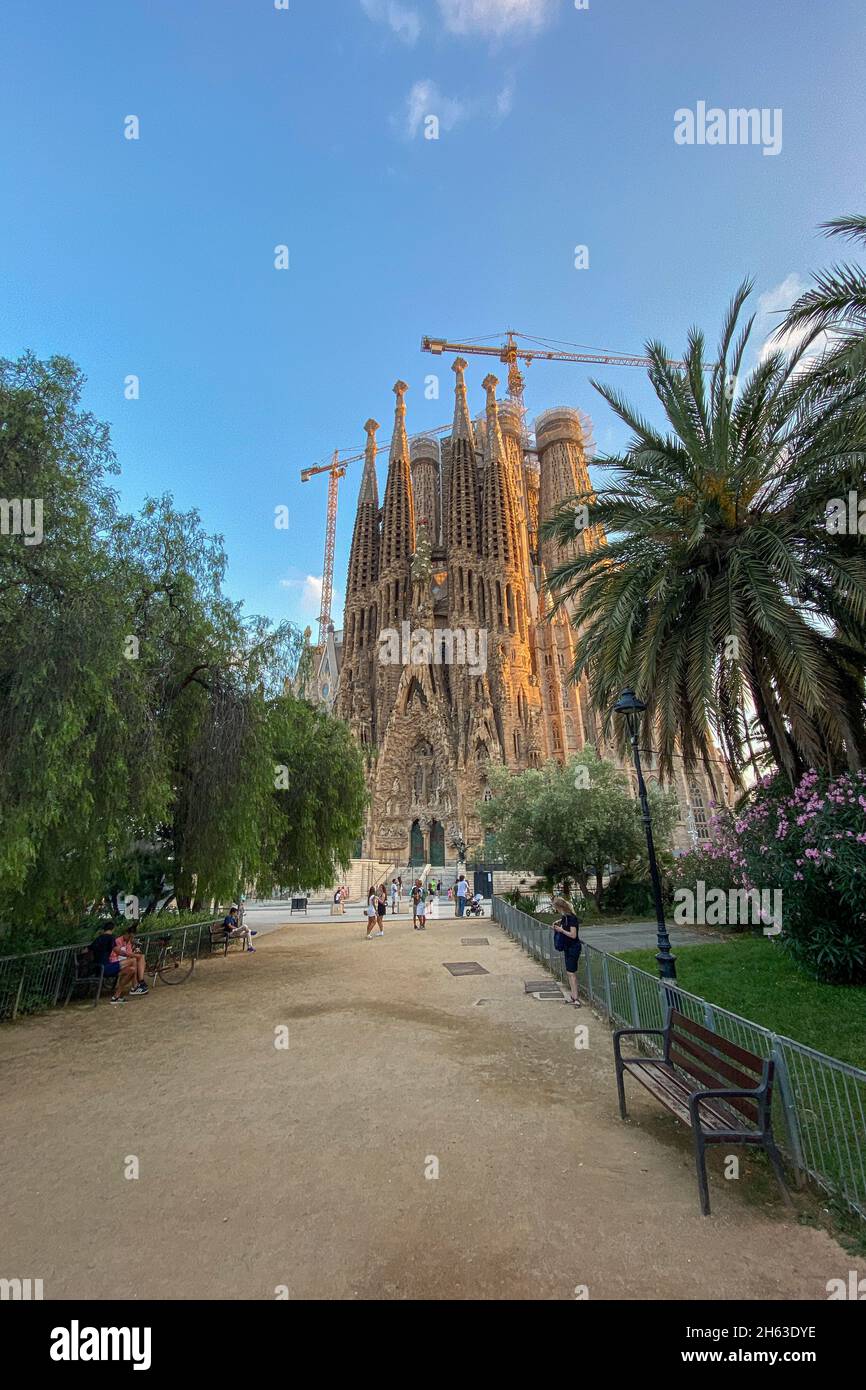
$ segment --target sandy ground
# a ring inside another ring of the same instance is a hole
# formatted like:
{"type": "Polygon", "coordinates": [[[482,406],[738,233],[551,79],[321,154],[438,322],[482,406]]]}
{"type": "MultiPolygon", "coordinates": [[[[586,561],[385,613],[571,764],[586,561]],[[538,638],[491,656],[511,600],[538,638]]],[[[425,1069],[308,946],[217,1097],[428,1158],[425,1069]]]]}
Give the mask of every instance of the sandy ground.
{"type": "Polygon", "coordinates": [[[0,1276],[43,1278],[46,1298],[272,1298],[283,1285],[291,1298],[570,1298],[584,1285],[590,1298],[825,1299],[827,1279],[846,1276],[852,1259],[821,1230],[798,1225],[785,1211],[759,1167],[742,1167],[739,1182],[726,1182],[713,1163],[711,1219],[700,1217],[689,1138],[638,1087],[630,1088],[632,1122],[618,1120],[609,1029],[588,1011],[524,994],[540,970],[492,923],[445,918],[416,934],[406,922],[390,924],[384,938],[366,942],[358,921],[299,921],[259,938],[257,952],[201,962],[187,985],[93,1010],[80,1005],[0,1029],[0,1105],[3,1117],[0,1276]],[[478,960],[489,974],[454,978],[442,962],[478,960]],[[577,1024],[588,1025],[588,1049],[574,1048],[577,1024]],[[462,946],[462,936],[488,936],[490,945],[462,946]],[[124,1174],[137,1158],[138,1180],[124,1174]],[[288,1048],[275,1046],[287,1028],[288,1048]]]}

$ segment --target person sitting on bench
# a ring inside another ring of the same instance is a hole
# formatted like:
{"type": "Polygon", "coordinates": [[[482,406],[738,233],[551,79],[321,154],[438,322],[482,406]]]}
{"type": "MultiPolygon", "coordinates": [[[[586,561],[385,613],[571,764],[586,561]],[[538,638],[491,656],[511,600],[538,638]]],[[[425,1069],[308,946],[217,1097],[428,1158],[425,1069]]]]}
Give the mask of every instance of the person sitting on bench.
{"type": "Polygon", "coordinates": [[[113,922],[109,921],[102,926],[99,934],[91,943],[89,949],[96,966],[103,968],[105,977],[113,980],[112,1003],[125,1002],[125,996],[136,981],[137,969],[133,959],[120,960],[115,945],[115,927],[113,922]]]}
{"type": "Polygon", "coordinates": [[[131,926],[115,939],[115,949],[118,959],[123,963],[132,961],[136,971],[136,982],[130,993],[137,995],[149,993],[149,988],[145,982],[146,959],[144,954],[136,943],[134,933],[131,926]]]}
{"type": "Polygon", "coordinates": [[[238,905],[232,905],[228,914],[223,922],[223,932],[231,939],[240,939],[243,943],[243,949],[251,952],[255,950],[251,943],[251,937],[258,934],[245,927],[240,927],[238,919],[238,905]]]}

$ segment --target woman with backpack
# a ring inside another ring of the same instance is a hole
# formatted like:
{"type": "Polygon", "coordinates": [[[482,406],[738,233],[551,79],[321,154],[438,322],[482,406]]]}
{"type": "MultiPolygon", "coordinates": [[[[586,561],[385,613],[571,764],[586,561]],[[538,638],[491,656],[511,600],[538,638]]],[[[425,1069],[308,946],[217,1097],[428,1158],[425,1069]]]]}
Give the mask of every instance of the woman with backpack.
{"type": "Polygon", "coordinates": [[[554,934],[554,948],[563,953],[565,970],[569,983],[571,995],[570,1002],[575,1006],[580,1006],[578,991],[577,975],[582,944],[579,937],[580,921],[571,902],[563,897],[555,897],[552,902],[553,910],[562,914],[559,919],[550,924],[554,934]]]}

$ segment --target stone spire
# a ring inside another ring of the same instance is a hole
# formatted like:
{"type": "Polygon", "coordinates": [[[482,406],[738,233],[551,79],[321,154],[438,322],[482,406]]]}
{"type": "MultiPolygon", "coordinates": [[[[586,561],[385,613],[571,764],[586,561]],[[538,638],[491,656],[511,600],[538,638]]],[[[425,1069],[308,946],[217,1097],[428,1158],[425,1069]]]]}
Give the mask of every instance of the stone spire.
{"type": "Polygon", "coordinates": [[[369,418],[364,427],[367,435],[364,468],[359,494],[351,547],[347,581],[346,603],[347,609],[354,596],[363,595],[367,587],[377,581],[379,569],[378,494],[376,472],[376,457],[377,449],[375,436],[379,426],[375,420],[369,418]]]}
{"type": "Polygon", "coordinates": [[[380,563],[380,574],[384,578],[396,570],[408,572],[408,565],[415,548],[415,532],[410,453],[405,421],[406,408],[404,397],[408,387],[404,381],[398,381],[393,388],[396,396],[395,420],[390,452],[388,473],[383,506],[380,563]]]}
{"type": "Polygon", "coordinates": [[[455,404],[452,439],[466,439],[474,449],[474,435],[470,412],[468,407],[467,390],[465,382],[465,371],[468,365],[464,358],[458,357],[452,365],[452,369],[455,373],[455,404]]]}
{"type": "Polygon", "coordinates": [[[468,405],[464,374],[467,364],[465,360],[458,357],[452,367],[456,377],[454,422],[449,455],[448,484],[446,489],[447,509],[445,524],[443,528],[445,543],[449,551],[459,551],[469,556],[479,557],[481,553],[481,539],[478,480],[475,453],[475,436],[468,405]]]}
{"type": "Polygon", "coordinates": [[[487,394],[487,423],[481,507],[484,557],[509,572],[516,572],[521,566],[522,548],[518,526],[518,515],[511,468],[507,457],[499,420],[495,391],[499,380],[490,373],[482,383],[487,394]]]}
{"type": "MultiPolygon", "coordinates": [[[[535,428],[540,471],[539,523],[544,522],[564,503],[580,495],[585,506],[591,487],[586,460],[586,432],[583,419],[578,411],[565,407],[546,410],[537,418],[535,428]]],[[[600,540],[595,527],[580,527],[580,517],[576,514],[575,540],[564,547],[558,541],[549,539],[542,542],[542,559],[548,573],[577,550],[592,549],[600,540]]]]}
{"type": "Polygon", "coordinates": [[[411,596],[410,565],[416,543],[410,451],[405,422],[405,393],[409,386],[399,379],[393,388],[396,396],[395,418],[382,514],[379,574],[379,620],[382,628],[393,627],[408,617],[411,596]]]}
{"type": "Polygon", "coordinates": [[[375,435],[380,427],[377,421],[371,418],[366,421],[364,428],[367,435],[362,483],[359,495],[359,506],[365,503],[372,502],[378,510],[378,490],[376,470],[377,445],[375,435]]]}
{"type": "Polygon", "coordinates": [[[344,610],[342,664],[336,707],[338,715],[349,723],[357,740],[366,747],[375,744],[376,732],[375,687],[369,676],[378,633],[378,586],[380,562],[379,509],[376,473],[376,432],[380,426],[373,418],[364,424],[367,437],[364,464],[351,545],[344,610]]]}

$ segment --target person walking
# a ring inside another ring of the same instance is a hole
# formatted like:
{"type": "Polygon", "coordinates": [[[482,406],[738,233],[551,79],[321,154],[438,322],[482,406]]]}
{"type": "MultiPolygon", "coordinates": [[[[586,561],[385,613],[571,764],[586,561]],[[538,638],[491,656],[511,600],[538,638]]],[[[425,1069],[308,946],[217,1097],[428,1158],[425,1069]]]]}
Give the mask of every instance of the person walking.
{"type": "Polygon", "coordinates": [[[550,924],[554,934],[554,948],[563,953],[565,969],[569,984],[571,997],[570,1002],[576,1006],[580,1006],[577,977],[582,944],[579,935],[580,920],[575,911],[574,907],[568,899],[558,896],[551,901],[553,910],[562,914],[559,919],[550,924]]]}
{"type": "Polygon", "coordinates": [[[392,915],[396,915],[398,908],[398,899],[399,893],[398,884],[396,879],[392,879],[390,889],[391,905],[392,915]]]}
{"type": "Polygon", "coordinates": [[[377,909],[378,935],[384,936],[384,922],[387,911],[387,897],[386,886],[383,882],[379,887],[377,894],[377,909]]]}
{"type": "Polygon", "coordinates": [[[398,911],[400,910],[402,901],[403,889],[403,883],[402,876],[398,875],[397,880],[397,893],[398,911]]]}
{"type": "Polygon", "coordinates": [[[375,886],[371,885],[368,891],[367,900],[367,925],[366,940],[370,940],[373,936],[378,935],[377,929],[378,917],[378,895],[375,886]]]}
{"type": "Polygon", "coordinates": [[[460,874],[456,886],[456,916],[463,917],[465,912],[466,902],[469,895],[469,886],[464,874],[460,874]]]}

